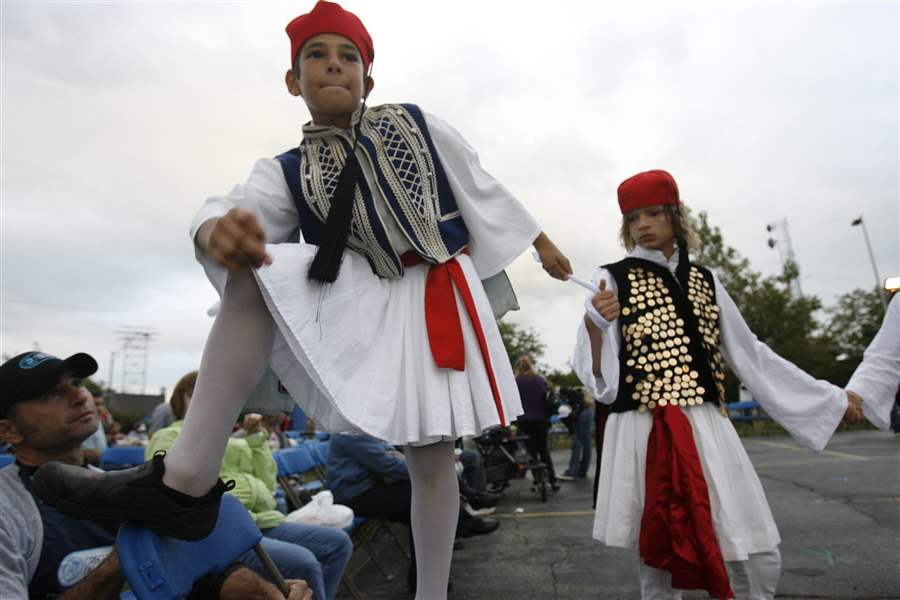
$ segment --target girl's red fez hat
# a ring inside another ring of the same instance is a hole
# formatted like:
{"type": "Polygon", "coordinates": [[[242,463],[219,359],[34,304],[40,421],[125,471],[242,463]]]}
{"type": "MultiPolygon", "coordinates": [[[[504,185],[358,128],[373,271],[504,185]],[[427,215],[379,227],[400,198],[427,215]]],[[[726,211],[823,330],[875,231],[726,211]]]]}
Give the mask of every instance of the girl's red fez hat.
{"type": "Polygon", "coordinates": [[[345,37],[352,41],[360,53],[366,73],[374,57],[374,49],[372,40],[367,30],[359,18],[336,3],[320,0],[309,13],[297,17],[287,25],[286,30],[291,42],[291,65],[293,66],[299,51],[307,40],[317,35],[325,33],[334,33],[345,37]]]}
{"type": "Polygon", "coordinates": [[[652,170],[637,174],[623,181],[618,188],[618,201],[622,214],[640,208],[657,205],[680,205],[678,188],[674,178],[667,172],[663,170],[652,170]]]}

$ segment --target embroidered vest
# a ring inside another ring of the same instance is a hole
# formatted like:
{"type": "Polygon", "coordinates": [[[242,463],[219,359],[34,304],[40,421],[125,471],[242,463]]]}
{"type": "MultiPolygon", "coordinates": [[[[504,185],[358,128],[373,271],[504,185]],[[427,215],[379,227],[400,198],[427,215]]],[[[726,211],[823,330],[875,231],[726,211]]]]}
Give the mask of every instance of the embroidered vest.
{"type": "Polygon", "coordinates": [[[636,409],[641,412],[669,404],[686,407],[714,401],[724,415],[724,365],[720,349],[719,309],[715,300],[714,280],[709,270],[690,264],[686,252],[682,252],[675,278],[666,267],[641,259],[630,258],[605,266],[617,283],[621,313],[618,321],[621,335],[619,392],[610,412],[623,412],[636,409]]]}
{"type": "MultiPolygon", "coordinates": [[[[376,274],[386,278],[400,278],[404,272],[401,260],[389,242],[388,235],[374,204],[372,185],[382,195],[392,216],[416,252],[431,263],[445,262],[463,250],[468,243],[468,234],[420,109],[413,104],[389,104],[367,109],[361,118],[357,155],[365,175],[357,184],[348,247],[365,256],[376,274]]],[[[322,226],[327,218],[338,176],[354,143],[349,132],[331,127],[306,127],[301,145],[277,157],[280,163],[297,208],[304,241],[318,245],[322,226]]]]}

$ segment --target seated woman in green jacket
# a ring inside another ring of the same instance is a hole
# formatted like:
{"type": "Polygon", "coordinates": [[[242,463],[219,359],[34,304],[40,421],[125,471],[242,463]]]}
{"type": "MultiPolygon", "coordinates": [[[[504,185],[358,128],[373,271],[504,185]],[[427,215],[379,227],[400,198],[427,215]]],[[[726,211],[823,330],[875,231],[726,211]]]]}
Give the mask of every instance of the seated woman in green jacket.
{"type": "MultiPolygon", "coordinates": [[[[348,535],[340,529],[286,522],[284,515],[276,509],[276,501],[273,494],[276,486],[277,467],[267,442],[269,436],[258,417],[250,417],[245,420],[247,436],[241,439],[232,438],[228,440],[219,474],[223,480],[234,480],[235,486],[229,493],[237,497],[248,510],[263,534],[262,544],[286,579],[304,579],[313,590],[315,598],[331,599],[335,595],[343,572],[352,552],[352,543],[348,535]]],[[[157,451],[170,449],[179,434],[194,388],[197,375],[195,370],[181,378],[173,391],[170,401],[173,414],[178,421],[155,433],[146,449],[148,460],[157,451]]],[[[252,550],[239,561],[266,577],[266,572],[252,550]]]]}

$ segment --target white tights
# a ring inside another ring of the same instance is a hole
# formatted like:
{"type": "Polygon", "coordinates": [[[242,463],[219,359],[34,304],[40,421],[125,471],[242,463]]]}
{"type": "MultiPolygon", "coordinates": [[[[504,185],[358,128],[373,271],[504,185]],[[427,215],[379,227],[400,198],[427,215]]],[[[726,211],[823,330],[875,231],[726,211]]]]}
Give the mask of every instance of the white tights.
{"type": "MultiPolygon", "coordinates": [[[[163,482],[171,488],[192,496],[201,497],[214,486],[234,422],[265,371],[274,341],[275,325],[252,274],[246,270],[230,274],[221,306],[206,343],[195,388],[181,432],[166,456],[163,482]]],[[[410,474],[412,494],[411,521],[417,559],[417,599],[441,599],[446,597],[452,551],[459,510],[459,495],[452,442],[440,442],[431,445],[406,447],[406,459],[410,474]]]]}
{"type": "Polygon", "coordinates": [[[405,453],[412,489],[411,524],[415,548],[417,572],[417,600],[437,600],[446,598],[453,546],[459,513],[459,494],[457,474],[455,468],[452,442],[440,442],[424,446],[406,446],[405,453]]]}
{"type": "Polygon", "coordinates": [[[249,269],[230,274],[222,300],[220,309],[206,342],[196,384],[181,431],[165,458],[165,472],[162,481],[169,487],[192,496],[202,496],[215,485],[223,456],[236,419],[265,371],[274,341],[275,324],[263,300],[257,284],[249,269]]]}

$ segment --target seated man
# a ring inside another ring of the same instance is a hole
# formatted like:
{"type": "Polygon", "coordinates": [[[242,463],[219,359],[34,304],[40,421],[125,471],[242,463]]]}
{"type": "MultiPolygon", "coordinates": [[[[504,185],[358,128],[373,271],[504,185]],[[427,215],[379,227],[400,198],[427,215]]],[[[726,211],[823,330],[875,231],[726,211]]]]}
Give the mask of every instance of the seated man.
{"type": "MultiPolygon", "coordinates": [[[[115,551],[109,552],[115,541],[119,523],[99,520],[86,521],[68,517],[34,497],[31,492],[31,479],[38,467],[52,460],[72,465],[85,465],[82,442],[96,431],[99,423],[91,395],[83,393],[82,380],[97,371],[97,363],[88,354],[78,353],[64,360],[39,352],[29,352],[12,358],[0,366],[0,444],[11,444],[17,462],[0,470],[0,595],[4,598],[47,598],[97,600],[118,598],[124,582],[115,551]],[[96,560],[107,554],[93,570],[60,567],[74,567],[83,550],[96,560]]],[[[228,569],[218,581],[210,579],[196,586],[192,598],[268,599],[282,598],[277,588],[246,568],[228,569]]],[[[292,581],[290,600],[308,600],[313,596],[304,581],[292,581]]]]}
{"type": "Polygon", "coordinates": [[[471,508],[470,513],[475,515],[492,514],[499,500],[499,494],[494,494],[487,491],[487,479],[481,455],[478,451],[467,449],[461,449],[457,448],[455,458],[458,464],[457,468],[459,480],[460,498],[471,508]]]}
{"type": "MultiPolygon", "coordinates": [[[[386,443],[369,436],[333,434],[330,439],[330,449],[326,467],[328,488],[334,496],[334,501],[352,508],[356,516],[371,518],[380,518],[409,525],[412,494],[409,477],[404,455],[386,443]]],[[[491,533],[499,527],[498,520],[470,516],[461,506],[457,526],[457,537],[467,537],[491,533]]],[[[407,583],[412,592],[416,586],[415,549],[410,538],[414,560],[409,569],[407,583]]]]}

